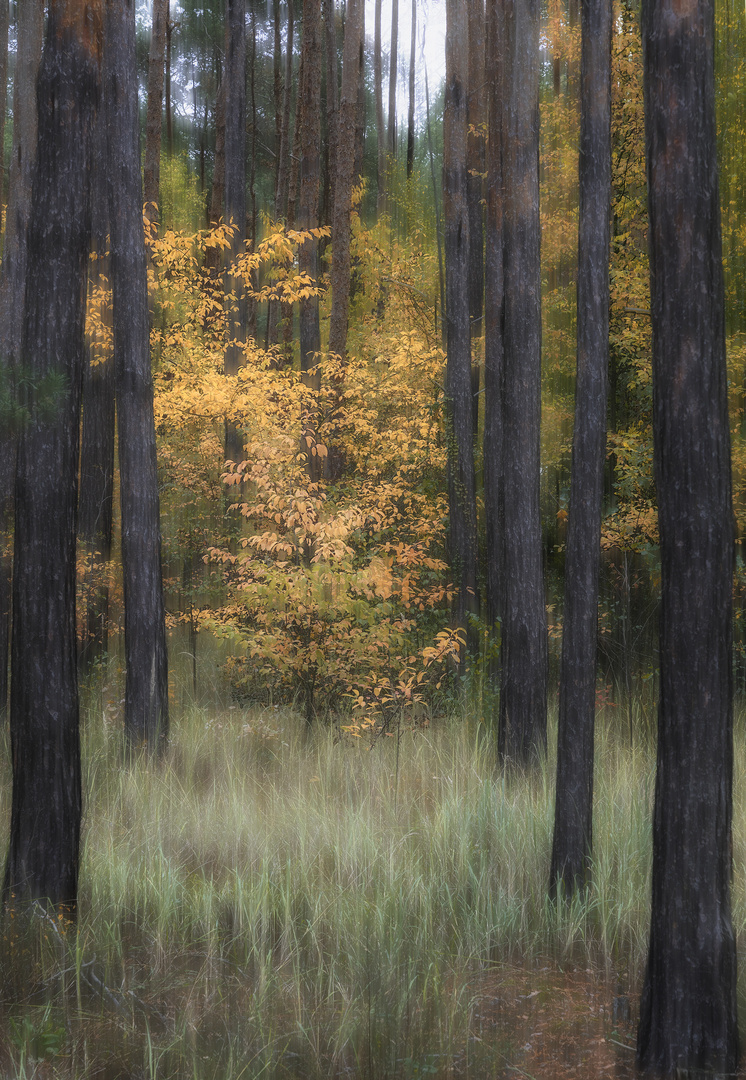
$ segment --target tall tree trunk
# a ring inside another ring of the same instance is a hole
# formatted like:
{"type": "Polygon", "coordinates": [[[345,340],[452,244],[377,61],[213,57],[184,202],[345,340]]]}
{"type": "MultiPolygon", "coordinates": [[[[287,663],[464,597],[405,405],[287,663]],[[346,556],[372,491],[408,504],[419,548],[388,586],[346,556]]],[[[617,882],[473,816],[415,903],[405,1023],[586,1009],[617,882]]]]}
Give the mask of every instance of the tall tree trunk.
{"type": "MultiPolygon", "coordinates": [[[[115,384],[114,359],[102,343],[100,331],[111,325],[108,305],[99,313],[100,333],[89,344],[83,386],[83,412],[80,461],[80,484],[78,514],[78,538],[87,559],[83,583],[86,611],[83,619],[80,655],[81,666],[85,669],[106,652],[108,637],[108,571],[112,542],[115,438],[115,384]]],[[[99,302],[107,280],[111,279],[108,254],[109,217],[108,210],[107,145],[106,112],[102,101],[97,115],[94,135],[91,186],[92,218],[92,260],[89,266],[89,298],[96,297],[99,302]]]]}
{"type": "Polygon", "coordinates": [[[397,130],[396,97],[398,46],[398,0],[392,0],[392,15],[389,66],[388,128],[387,145],[388,152],[395,160],[397,147],[397,130]]]}
{"type": "Polygon", "coordinates": [[[170,17],[170,4],[167,4],[166,13],[165,71],[164,98],[166,125],[166,137],[167,155],[169,159],[173,156],[173,122],[171,88],[172,51],[171,48],[174,25],[170,17]]]}
{"type": "Polygon", "coordinates": [[[100,79],[100,4],[76,0],[50,0],[46,41],[37,86],[38,136],[29,225],[27,279],[22,351],[37,387],[45,380],[58,379],[58,407],[52,414],[40,408],[29,390],[25,403],[31,414],[19,435],[16,480],[11,709],[10,721],[13,780],[10,839],[4,882],[5,902],[39,900],[76,907],[81,817],[81,782],[75,612],[76,538],[80,397],[84,359],[85,283],[90,241],[90,164],[93,127],[100,79]]]}
{"type": "MultiPolygon", "coordinates": [[[[297,228],[302,231],[318,228],[320,161],[321,49],[321,0],[303,0],[303,78],[299,93],[299,107],[302,111],[300,122],[300,177],[297,228]]],[[[301,370],[305,375],[317,364],[320,347],[319,299],[314,297],[300,300],[300,358],[301,370]]],[[[314,283],[318,280],[318,241],[310,238],[299,247],[299,271],[309,276],[314,283]]]]}
{"type": "Polygon", "coordinates": [[[588,880],[592,848],[592,805],[601,515],[606,438],[606,403],[608,388],[609,257],[611,204],[611,84],[612,0],[584,0],[582,7],[581,105],[577,311],[577,366],[569,515],[566,552],[564,620],[561,658],[555,818],[549,885],[551,896],[561,887],[567,898],[588,880]]]}
{"type": "Polygon", "coordinates": [[[502,685],[500,701],[499,750],[504,757],[517,762],[527,762],[546,747],[547,671],[547,635],[539,496],[540,464],[541,358],[541,289],[539,187],[539,91],[540,13],[538,0],[504,0],[503,156],[504,390],[504,423],[503,427],[505,594],[502,627],[502,685]]]}
{"type": "Polygon", "coordinates": [[[280,0],[273,0],[273,90],[275,117],[275,182],[274,189],[276,194],[278,181],[282,130],[282,107],[283,91],[282,68],[281,21],[281,5],[280,0]]]}
{"type": "Polygon", "coordinates": [[[329,336],[329,352],[344,359],[346,355],[351,271],[350,255],[352,190],[354,181],[359,67],[361,32],[362,0],[348,0],[345,29],[342,82],[338,117],[339,133],[336,194],[332,236],[332,264],[331,269],[332,305],[329,336]]]}
{"type": "Polygon", "coordinates": [[[711,0],[676,6],[654,0],[643,6],[644,85],[653,345],[653,430],[661,561],[660,665],[657,766],[653,826],[652,910],[648,957],[640,1009],[637,1062],[644,1070],[667,1076],[730,1075],[736,1071],[739,1046],[736,1006],[736,946],[731,916],[733,724],[732,679],[732,596],[734,545],[714,83],[714,6],[711,0]]]}
{"type": "Polygon", "coordinates": [[[414,129],[415,99],[415,65],[416,43],[417,13],[416,0],[411,0],[411,33],[410,50],[408,118],[406,171],[407,179],[411,179],[413,171],[415,134],[414,129]]]}
{"type": "Polygon", "coordinates": [[[441,331],[442,347],[446,348],[445,319],[445,282],[442,251],[441,224],[438,195],[438,187],[436,176],[429,104],[429,90],[427,68],[424,57],[424,47],[423,50],[423,65],[425,84],[426,128],[431,177],[436,224],[439,292],[441,317],[441,331]]]}
{"type": "MultiPolygon", "coordinates": [[[[497,638],[504,602],[504,528],[503,467],[504,357],[502,327],[503,287],[503,249],[502,113],[504,56],[502,52],[504,7],[502,0],[487,0],[487,25],[486,78],[489,138],[487,148],[485,276],[485,399],[483,444],[486,556],[486,620],[492,636],[497,638]]],[[[495,664],[492,660],[489,673],[492,682],[496,680],[495,664]]]]}
{"type": "MultiPolygon", "coordinates": [[[[225,221],[233,227],[230,252],[231,265],[244,248],[246,236],[246,53],[245,0],[226,0],[226,35],[225,66],[223,79],[225,110],[225,221]]],[[[231,273],[229,265],[224,276],[224,289],[228,316],[224,360],[225,375],[233,376],[237,374],[243,360],[246,337],[246,301],[244,284],[238,276],[231,273]]],[[[232,422],[226,420],[225,453],[227,459],[237,461],[243,457],[243,436],[232,422]]]]}
{"type": "Polygon", "coordinates": [[[144,169],[144,190],[145,212],[151,222],[158,221],[160,165],[166,40],[169,4],[169,0],[153,0],[152,9],[152,24],[148,66],[148,81],[145,156],[144,169]]]}
{"type": "Polygon", "coordinates": [[[275,205],[275,214],[278,219],[283,218],[287,215],[288,189],[290,154],[290,122],[292,102],[293,48],[294,27],[293,8],[293,0],[288,0],[287,42],[286,47],[282,123],[280,150],[280,158],[277,183],[275,205]]]}
{"type": "Polygon", "coordinates": [[[7,71],[8,49],[9,15],[9,0],[0,0],[0,202],[4,202],[5,156],[4,148],[5,142],[5,125],[7,106],[7,71]]]}
{"type": "MultiPolygon", "coordinates": [[[[469,223],[469,258],[468,281],[470,332],[473,342],[483,336],[482,318],[484,285],[483,186],[482,178],[485,166],[485,11],[484,0],[468,0],[469,50],[469,87],[467,111],[468,136],[467,141],[467,196],[469,223]]],[[[471,372],[472,385],[473,429],[475,439],[478,429],[480,374],[478,357],[473,356],[471,372]]]]}
{"type": "Polygon", "coordinates": [[[477,576],[477,529],[473,445],[467,274],[468,270],[469,226],[467,206],[467,120],[466,101],[469,41],[466,14],[462,0],[447,0],[446,65],[443,190],[444,207],[447,341],[446,385],[450,559],[456,592],[455,617],[460,626],[467,630],[469,613],[478,613],[477,576]]]}
{"type": "Polygon", "coordinates": [[[329,221],[333,220],[333,210],[335,194],[338,112],[338,76],[335,7],[334,0],[323,0],[322,8],[325,34],[326,56],[326,91],[327,141],[328,151],[327,172],[329,183],[329,221]]]}
{"type": "MultiPolygon", "coordinates": [[[[363,174],[365,146],[365,136],[367,124],[367,103],[365,79],[365,45],[366,41],[365,32],[365,4],[363,4],[359,14],[358,38],[359,42],[357,112],[356,110],[355,155],[354,175],[356,184],[362,180],[363,174]]],[[[355,280],[352,284],[354,293],[355,280]]]]}
{"type": "Polygon", "coordinates": [[[212,187],[210,205],[210,221],[213,226],[217,225],[223,217],[225,206],[225,133],[226,129],[225,114],[225,80],[223,76],[220,82],[217,93],[215,109],[216,135],[212,187]]]}
{"type": "MultiPolygon", "coordinates": [[[[27,232],[31,201],[31,188],[37,141],[37,116],[36,83],[42,47],[44,11],[43,0],[30,0],[18,8],[16,29],[17,45],[13,100],[13,136],[6,221],[0,282],[0,371],[8,393],[14,395],[17,369],[20,364],[27,263],[27,232]]],[[[0,432],[0,716],[6,711],[8,696],[8,663],[10,640],[12,573],[12,529],[15,479],[16,431],[5,425],[0,432]]]]}
{"type": "Polygon", "coordinates": [[[150,751],[158,751],[167,740],[169,716],[165,615],[161,566],[159,502],[150,354],[146,259],[142,223],[142,198],[135,48],[135,0],[106,0],[105,67],[113,317],[118,427],[125,623],[126,684],[125,691],[125,732],[130,747],[146,746],[150,751]]]}
{"type": "Polygon", "coordinates": [[[377,158],[377,215],[379,219],[386,211],[386,139],[384,121],[383,98],[382,30],[382,0],[375,0],[374,25],[374,84],[376,115],[377,158]]]}

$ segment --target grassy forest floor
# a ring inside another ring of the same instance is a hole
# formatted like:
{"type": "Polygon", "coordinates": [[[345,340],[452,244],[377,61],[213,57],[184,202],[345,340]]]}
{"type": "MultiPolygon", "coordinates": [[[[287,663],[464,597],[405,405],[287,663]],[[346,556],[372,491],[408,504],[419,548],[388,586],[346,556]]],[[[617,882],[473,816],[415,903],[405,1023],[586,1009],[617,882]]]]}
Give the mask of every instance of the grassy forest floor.
{"type": "MultiPolygon", "coordinates": [[[[115,679],[91,686],[84,708],[84,838],[78,928],[37,915],[25,929],[5,917],[0,974],[0,1069],[2,1076],[195,1078],[316,1077],[631,1077],[636,1010],[647,936],[654,753],[653,738],[637,724],[632,745],[622,707],[608,702],[600,709],[597,748],[594,879],[586,899],[556,908],[546,898],[553,814],[553,758],[532,775],[506,773],[497,766],[492,735],[477,714],[456,711],[371,745],[323,724],[311,730],[289,709],[190,703],[173,717],[171,743],[163,761],[123,766],[115,679]]],[[[739,938],[746,941],[746,715],[737,722],[734,851],[734,918],[739,938]]],[[[9,754],[3,748],[0,783],[3,822],[10,816],[9,754]]]]}

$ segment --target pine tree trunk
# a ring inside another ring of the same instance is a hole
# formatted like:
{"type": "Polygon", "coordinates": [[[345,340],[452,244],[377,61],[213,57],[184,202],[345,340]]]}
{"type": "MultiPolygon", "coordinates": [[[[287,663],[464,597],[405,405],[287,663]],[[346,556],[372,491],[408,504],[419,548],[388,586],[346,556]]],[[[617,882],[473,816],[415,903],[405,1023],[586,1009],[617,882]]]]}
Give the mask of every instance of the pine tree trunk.
{"type": "Polygon", "coordinates": [[[5,154],[4,150],[5,140],[5,123],[7,107],[7,71],[8,49],[9,15],[9,0],[0,0],[0,202],[5,203],[5,154]]]}
{"type": "Polygon", "coordinates": [[[326,82],[327,150],[327,174],[329,185],[329,223],[333,218],[333,212],[335,193],[338,114],[338,83],[335,8],[334,0],[324,0],[322,4],[326,51],[326,82]]]}
{"type": "Polygon", "coordinates": [[[416,35],[417,19],[417,11],[416,0],[411,0],[411,30],[409,76],[409,91],[408,114],[406,173],[407,179],[411,179],[413,171],[414,155],[415,74],[416,35]]]}
{"type": "MultiPolygon", "coordinates": [[[[318,228],[320,163],[321,50],[321,0],[303,0],[303,77],[299,98],[302,115],[300,122],[300,174],[297,228],[302,231],[318,228]]],[[[300,300],[300,370],[305,374],[317,365],[320,347],[319,299],[315,297],[300,300]]],[[[299,247],[299,271],[309,276],[314,283],[318,280],[318,241],[310,238],[299,247]]]]}
{"type": "Polygon", "coordinates": [[[290,121],[292,101],[293,47],[294,30],[293,9],[293,0],[288,0],[287,42],[286,47],[281,140],[280,149],[280,159],[277,184],[275,206],[275,214],[278,219],[284,218],[287,214],[288,188],[290,153],[290,121]]]}
{"type": "Polygon", "coordinates": [[[459,626],[467,629],[468,613],[478,613],[477,575],[477,532],[473,444],[468,295],[468,264],[469,230],[467,199],[467,121],[466,102],[469,40],[466,13],[461,0],[447,0],[446,66],[443,191],[445,228],[446,315],[447,323],[446,412],[448,450],[449,539],[451,567],[456,590],[455,617],[459,626]]]}
{"type": "Polygon", "coordinates": [[[388,152],[392,159],[396,159],[397,141],[396,92],[397,76],[398,44],[398,0],[392,0],[392,15],[390,49],[389,66],[388,126],[387,146],[388,152]]]}
{"type": "Polygon", "coordinates": [[[377,160],[377,215],[379,219],[386,211],[386,139],[384,121],[383,98],[382,30],[382,0],[375,0],[374,29],[374,85],[376,112],[377,160]]]}
{"type": "MultiPolygon", "coordinates": [[[[27,261],[27,229],[30,212],[32,175],[37,143],[37,107],[35,87],[42,47],[44,8],[42,0],[28,0],[17,11],[17,47],[13,102],[14,123],[11,162],[9,172],[9,188],[0,283],[0,370],[8,393],[14,394],[17,370],[20,362],[27,261]]],[[[11,426],[0,429],[0,716],[7,708],[12,578],[12,531],[15,477],[16,433],[11,426]]]]}
{"type": "Polygon", "coordinates": [[[569,515],[566,550],[564,618],[560,681],[557,773],[554,830],[549,886],[551,896],[561,889],[568,898],[588,880],[592,848],[592,815],[600,541],[606,438],[606,403],[608,388],[609,259],[611,204],[611,82],[612,0],[584,0],[582,11],[581,104],[577,313],[577,366],[569,515]]]}
{"type": "MultiPolygon", "coordinates": [[[[89,343],[83,386],[83,407],[78,518],[78,538],[87,560],[83,582],[86,610],[83,620],[80,653],[81,666],[85,669],[106,653],[108,638],[108,568],[111,554],[112,536],[115,438],[115,384],[114,359],[103,346],[99,337],[89,343]]],[[[106,124],[105,108],[102,100],[99,106],[94,135],[91,187],[92,217],[92,260],[89,266],[89,298],[105,287],[104,282],[111,279],[108,254],[108,236],[109,232],[106,124]]],[[[100,313],[103,329],[110,325],[110,309],[100,313]]]]}
{"type": "Polygon", "coordinates": [[[547,635],[539,496],[541,385],[541,291],[539,188],[539,91],[540,13],[538,0],[504,0],[503,156],[504,404],[503,424],[505,597],[502,626],[502,683],[500,703],[499,751],[507,759],[526,764],[546,747],[547,691],[547,635]]]}
{"type": "MultiPolygon", "coordinates": [[[[485,119],[485,0],[468,0],[469,52],[469,88],[467,110],[468,135],[467,140],[467,196],[469,223],[469,258],[468,281],[470,332],[473,343],[483,336],[484,253],[484,240],[483,207],[484,197],[482,176],[485,169],[485,141],[483,128],[485,119]]],[[[480,377],[478,356],[473,356],[471,371],[472,387],[473,429],[475,440],[478,432],[480,377]]]]}
{"type": "MultiPolygon", "coordinates": [[[[503,285],[502,241],[503,223],[502,138],[502,84],[504,59],[501,51],[503,7],[501,0],[487,0],[487,49],[486,78],[489,133],[486,196],[485,292],[485,397],[483,447],[486,554],[486,620],[493,638],[497,638],[504,604],[504,534],[503,459],[504,361],[502,327],[503,285]]],[[[496,681],[496,665],[493,659],[490,663],[489,674],[492,681],[496,681]]]]}
{"type": "Polygon", "coordinates": [[[643,8],[644,86],[653,344],[653,430],[661,561],[660,666],[657,767],[653,827],[652,911],[648,958],[640,1009],[638,1064],[647,1071],[666,1076],[734,1075],[739,1048],[736,1008],[736,945],[731,916],[733,727],[732,674],[732,597],[734,545],[714,83],[714,6],[711,0],[676,6],[653,0],[643,8]]]}
{"type": "Polygon", "coordinates": [[[332,304],[329,337],[329,352],[344,359],[346,355],[351,273],[350,253],[352,190],[354,180],[358,93],[359,58],[361,35],[361,0],[348,0],[345,30],[342,82],[338,117],[339,142],[338,146],[336,196],[332,235],[332,264],[331,268],[332,304]]]}
{"type": "MultiPolygon", "coordinates": [[[[246,235],[246,53],[245,0],[226,0],[226,38],[225,65],[223,78],[225,117],[225,160],[224,221],[233,227],[230,252],[230,263],[234,261],[244,248],[246,235]]],[[[224,370],[226,375],[235,376],[242,364],[246,339],[246,302],[244,282],[237,276],[232,274],[229,266],[224,275],[224,287],[227,316],[226,342],[224,356],[224,370]]],[[[225,420],[225,455],[227,460],[240,461],[243,456],[243,435],[231,421],[225,420]]]]}
{"type": "Polygon", "coordinates": [[[151,37],[148,66],[148,83],[144,174],[144,191],[145,211],[151,223],[158,220],[160,165],[166,40],[169,0],[153,0],[151,37]]]}
{"type": "Polygon", "coordinates": [[[169,716],[165,618],[160,551],[160,519],[150,351],[146,259],[142,221],[142,197],[135,52],[135,0],[107,0],[105,30],[105,98],[107,110],[107,130],[114,344],[118,429],[125,624],[126,685],[125,690],[125,731],[129,747],[159,751],[167,740],[169,716]]]}
{"type": "Polygon", "coordinates": [[[10,725],[13,784],[9,851],[5,869],[4,894],[6,904],[40,900],[74,909],[77,897],[81,812],[81,782],[75,612],[76,552],[80,394],[84,361],[85,284],[90,240],[90,167],[93,125],[100,81],[100,36],[94,32],[102,8],[82,0],[52,0],[49,6],[46,41],[37,85],[38,137],[29,226],[26,301],[21,348],[36,387],[56,379],[57,409],[42,409],[29,387],[24,402],[31,414],[18,440],[13,598],[12,672],[10,725]]]}

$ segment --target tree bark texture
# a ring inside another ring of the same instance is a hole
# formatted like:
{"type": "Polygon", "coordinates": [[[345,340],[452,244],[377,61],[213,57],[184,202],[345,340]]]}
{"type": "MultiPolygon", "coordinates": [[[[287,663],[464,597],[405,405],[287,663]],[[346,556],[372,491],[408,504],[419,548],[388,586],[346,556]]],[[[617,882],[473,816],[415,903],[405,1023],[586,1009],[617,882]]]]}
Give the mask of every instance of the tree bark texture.
{"type": "Polygon", "coordinates": [[[447,342],[446,387],[448,456],[449,534],[451,567],[456,591],[455,616],[459,625],[467,629],[467,615],[478,611],[477,580],[477,531],[473,445],[468,294],[468,265],[469,231],[467,199],[467,101],[468,79],[468,27],[465,8],[461,0],[447,0],[446,66],[443,191],[444,206],[447,342]]]}
{"type": "Polygon", "coordinates": [[[144,190],[145,212],[151,222],[158,221],[159,188],[165,61],[169,0],[153,0],[152,9],[152,23],[148,67],[148,81],[144,175],[144,190]]]}
{"type": "Polygon", "coordinates": [[[5,902],[39,901],[76,906],[81,814],[81,782],[75,612],[78,469],[80,397],[84,359],[85,284],[90,240],[90,167],[92,135],[100,81],[100,4],[78,0],[52,0],[49,6],[46,41],[38,81],[38,137],[29,222],[26,300],[21,349],[34,379],[24,402],[30,414],[19,435],[16,480],[11,709],[10,725],[13,780],[10,839],[4,882],[5,902]],[[37,393],[43,380],[58,379],[57,397],[51,408],[41,409],[37,393]]]}
{"type": "Polygon", "coordinates": [[[336,182],[336,166],[338,115],[338,79],[336,17],[334,0],[324,0],[322,4],[326,55],[326,108],[327,130],[327,173],[329,185],[329,223],[333,218],[333,212],[336,182]]]}
{"type": "Polygon", "coordinates": [[[611,202],[611,80],[612,0],[582,0],[581,104],[577,313],[577,364],[569,515],[566,551],[564,617],[560,679],[557,773],[553,843],[549,884],[551,896],[561,888],[567,898],[588,881],[592,848],[592,813],[601,517],[606,440],[606,403],[608,388],[609,258],[611,202]]]}
{"type": "MultiPolygon", "coordinates": [[[[318,228],[321,130],[320,119],[321,93],[321,0],[303,0],[303,81],[300,87],[301,128],[300,143],[300,175],[297,225],[300,231],[318,228]]],[[[318,362],[318,355],[321,346],[318,297],[300,300],[300,363],[302,372],[307,374],[318,362]]],[[[316,283],[318,279],[318,240],[309,238],[299,248],[299,269],[316,283]]]]}
{"type": "MultiPolygon", "coordinates": [[[[485,7],[484,0],[468,0],[469,50],[469,84],[467,114],[468,131],[467,150],[467,192],[469,223],[469,312],[472,339],[483,336],[482,318],[483,310],[484,276],[483,174],[485,170],[485,7]]],[[[473,374],[473,389],[476,403],[479,389],[479,367],[473,374]]]]}
{"type": "Polygon", "coordinates": [[[284,218],[287,214],[288,191],[290,152],[290,120],[292,100],[293,49],[294,27],[293,0],[288,0],[284,86],[283,91],[283,103],[282,126],[280,149],[280,158],[276,191],[275,212],[277,218],[284,218]]]}
{"type": "Polygon", "coordinates": [[[9,17],[9,0],[0,0],[0,201],[4,201],[5,156],[4,147],[5,126],[7,99],[7,72],[9,17]]]}
{"type": "MultiPolygon", "coordinates": [[[[87,557],[83,586],[86,610],[82,623],[80,654],[81,665],[85,668],[106,652],[108,629],[108,566],[111,554],[112,538],[115,440],[115,391],[114,358],[103,349],[99,337],[89,341],[83,384],[83,411],[80,464],[80,483],[78,517],[78,538],[87,557]]],[[[95,124],[91,181],[92,243],[93,260],[89,265],[89,296],[94,295],[110,277],[108,250],[109,234],[106,111],[101,102],[95,124]]],[[[110,310],[101,312],[102,323],[109,325],[110,310]]]]}
{"type": "Polygon", "coordinates": [[[416,0],[411,0],[411,32],[410,45],[408,117],[407,139],[406,174],[408,180],[412,177],[414,160],[414,145],[415,139],[414,124],[415,102],[415,68],[417,13],[416,0]]]}
{"type": "Polygon", "coordinates": [[[352,191],[355,175],[356,116],[357,112],[362,0],[348,0],[345,28],[342,82],[338,117],[339,139],[337,159],[337,176],[335,206],[332,235],[332,261],[331,270],[332,304],[329,337],[329,352],[344,359],[346,354],[350,292],[351,262],[351,225],[352,191]]]}
{"type": "Polygon", "coordinates": [[[383,98],[382,30],[382,0],[375,0],[374,19],[374,85],[376,116],[377,158],[377,215],[379,219],[386,210],[386,138],[384,121],[383,98]]]}
{"type": "MultiPolygon", "coordinates": [[[[6,390],[12,397],[15,392],[15,379],[20,362],[27,261],[27,228],[30,211],[32,174],[36,154],[37,132],[36,82],[42,47],[44,10],[43,0],[30,0],[17,9],[17,46],[13,101],[13,137],[9,176],[9,193],[0,280],[0,363],[6,390]]],[[[0,430],[0,713],[5,712],[7,704],[12,582],[12,530],[15,478],[16,433],[11,425],[0,430]]]]}
{"type": "Polygon", "coordinates": [[[388,127],[387,144],[388,152],[392,159],[396,159],[397,143],[397,130],[396,97],[398,51],[398,0],[392,0],[392,16],[389,63],[388,127]]]}
{"type": "MultiPolygon", "coordinates": [[[[247,317],[245,283],[231,271],[231,265],[244,249],[246,235],[246,0],[226,0],[226,45],[223,84],[224,89],[225,131],[224,220],[233,227],[230,251],[230,263],[224,275],[224,290],[227,315],[226,342],[224,356],[225,375],[236,376],[243,362],[247,317]]],[[[239,429],[230,421],[226,421],[225,440],[225,459],[237,461],[243,457],[243,437],[239,429]]]]}
{"type": "Polygon", "coordinates": [[[738,1059],[735,938],[731,920],[732,720],[732,590],[734,547],[713,69],[714,15],[712,0],[676,5],[651,0],[643,8],[644,85],[653,343],[653,427],[661,560],[660,685],[657,768],[653,828],[652,914],[648,957],[640,1010],[638,1062],[643,1070],[670,1077],[734,1073],[738,1059]]]}
{"type": "Polygon", "coordinates": [[[142,196],[135,54],[135,0],[107,0],[105,30],[105,69],[114,344],[119,450],[125,625],[126,682],[125,691],[125,732],[129,746],[159,750],[167,740],[169,715],[165,617],[161,565],[161,541],[152,380],[150,358],[146,256],[142,223],[142,196]]]}
{"type": "Polygon", "coordinates": [[[504,306],[504,505],[505,601],[503,614],[499,749],[504,758],[524,763],[546,748],[547,636],[539,497],[540,465],[541,355],[541,299],[539,177],[539,68],[540,10],[538,0],[504,0],[503,186],[504,190],[503,244],[504,306]]]}
{"type": "MultiPolygon", "coordinates": [[[[486,550],[486,619],[492,635],[496,636],[504,602],[503,449],[504,368],[502,326],[503,285],[502,245],[503,215],[502,170],[502,96],[503,58],[501,44],[503,40],[502,24],[503,6],[500,0],[487,0],[487,44],[486,87],[489,133],[487,165],[485,250],[485,401],[483,445],[486,550]]],[[[496,672],[491,670],[490,675],[494,679],[496,672]]]]}

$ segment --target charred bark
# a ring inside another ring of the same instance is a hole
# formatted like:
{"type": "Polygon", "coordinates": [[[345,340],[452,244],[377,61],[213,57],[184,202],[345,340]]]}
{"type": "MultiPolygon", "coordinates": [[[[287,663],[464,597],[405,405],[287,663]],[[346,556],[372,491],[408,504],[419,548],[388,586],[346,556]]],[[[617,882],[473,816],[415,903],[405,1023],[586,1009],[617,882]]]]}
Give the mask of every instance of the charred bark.
{"type": "Polygon", "coordinates": [[[648,957],[640,1010],[638,1062],[643,1070],[666,1076],[733,1075],[739,1052],[736,1007],[736,948],[731,916],[733,724],[732,681],[732,594],[734,547],[721,244],[716,143],[714,63],[714,12],[711,0],[674,6],[653,0],[643,7],[644,85],[653,343],[653,430],[661,557],[660,668],[657,765],[653,829],[652,914],[648,957]]]}
{"type": "Polygon", "coordinates": [[[125,732],[129,746],[160,750],[168,737],[168,681],[164,605],[160,551],[161,539],[150,349],[146,259],[142,221],[142,196],[135,54],[135,0],[107,0],[105,24],[105,96],[106,100],[114,344],[118,427],[125,623],[126,684],[125,689],[125,732]]]}
{"type": "Polygon", "coordinates": [[[468,264],[469,230],[467,199],[467,102],[468,80],[468,26],[464,7],[460,0],[448,0],[446,10],[447,17],[443,192],[444,205],[447,343],[446,387],[448,458],[449,533],[450,557],[456,595],[454,615],[459,625],[467,630],[469,613],[478,613],[477,576],[477,530],[473,444],[468,293],[468,264]]]}
{"type": "Polygon", "coordinates": [[[81,781],[75,612],[77,507],[80,400],[84,359],[85,282],[90,240],[90,163],[93,127],[100,81],[100,5],[79,0],[51,0],[45,45],[37,86],[38,136],[29,225],[26,300],[21,347],[32,378],[24,403],[29,415],[19,435],[16,475],[16,513],[13,594],[12,676],[10,721],[13,782],[10,839],[4,882],[5,902],[43,901],[76,907],[81,817],[81,781]],[[42,407],[43,384],[57,391],[50,408],[42,407]]]}
{"type": "Polygon", "coordinates": [[[541,385],[541,288],[539,187],[539,98],[540,12],[538,0],[503,0],[505,66],[502,130],[503,134],[504,422],[503,428],[505,597],[502,627],[502,678],[500,704],[499,751],[505,758],[526,764],[546,747],[547,673],[547,635],[539,496],[541,385]]]}
{"type": "Polygon", "coordinates": [[[550,896],[561,890],[567,898],[588,881],[592,848],[592,813],[601,517],[606,439],[606,403],[608,388],[609,260],[611,201],[611,78],[612,0],[582,0],[581,105],[577,311],[577,366],[569,515],[566,552],[564,622],[561,659],[555,817],[549,884],[550,896]]]}

